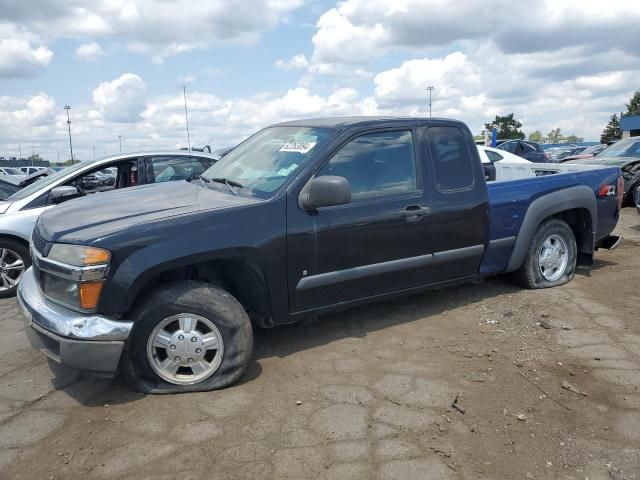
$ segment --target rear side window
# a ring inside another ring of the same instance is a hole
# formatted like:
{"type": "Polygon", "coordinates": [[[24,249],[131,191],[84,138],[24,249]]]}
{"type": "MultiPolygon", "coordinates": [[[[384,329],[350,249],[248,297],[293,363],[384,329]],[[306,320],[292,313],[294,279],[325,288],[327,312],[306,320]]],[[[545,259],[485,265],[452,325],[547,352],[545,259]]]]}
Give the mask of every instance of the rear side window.
{"type": "Polygon", "coordinates": [[[427,130],[427,142],[434,165],[437,189],[442,192],[459,190],[471,187],[474,183],[475,175],[471,156],[468,147],[468,139],[464,132],[456,127],[432,127],[427,130]]]}
{"type": "Polygon", "coordinates": [[[487,150],[485,150],[487,156],[492,163],[495,162],[499,161],[503,159],[503,156],[493,151],[487,150]]]}

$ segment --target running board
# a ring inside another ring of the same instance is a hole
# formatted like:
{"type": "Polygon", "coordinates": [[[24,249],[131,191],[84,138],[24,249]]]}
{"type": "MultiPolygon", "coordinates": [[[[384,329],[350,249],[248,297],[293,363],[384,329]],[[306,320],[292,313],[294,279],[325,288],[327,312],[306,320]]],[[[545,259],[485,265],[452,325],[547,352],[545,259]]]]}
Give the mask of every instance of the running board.
{"type": "Polygon", "coordinates": [[[597,248],[601,248],[609,250],[615,250],[621,243],[624,237],[616,235],[610,235],[600,240],[597,244],[597,248]]]}

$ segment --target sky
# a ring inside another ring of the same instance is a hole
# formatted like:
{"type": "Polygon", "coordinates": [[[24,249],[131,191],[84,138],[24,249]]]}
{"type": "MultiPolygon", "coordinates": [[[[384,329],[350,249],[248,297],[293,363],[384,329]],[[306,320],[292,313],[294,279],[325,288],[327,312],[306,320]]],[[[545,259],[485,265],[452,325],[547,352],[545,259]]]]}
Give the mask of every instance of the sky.
{"type": "Polygon", "coordinates": [[[498,0],[347,0],[340,2],[305,0],[169,0],[0,0],[0,156],[27,156],[34,152],[52,161],[70,159],[65,106],[70,104],[71,130],[76,160],[119,153],[121,136],[123,152],[187,146],[183,94],[186,86],[191,145],[230,146],[269,124],[291,119],[327,116],[376,115],[429,116],[427,85],[433,85],[432,116],[462,119],[477,135],[494,116],[513,112],[526,133],[560,127],[562,132],[597,141],[611,114],[622,111],[631,94],[640,87],[640,50],[637,45],[640,8],[636,0],[541,0],[533,2],[498,0]]]}

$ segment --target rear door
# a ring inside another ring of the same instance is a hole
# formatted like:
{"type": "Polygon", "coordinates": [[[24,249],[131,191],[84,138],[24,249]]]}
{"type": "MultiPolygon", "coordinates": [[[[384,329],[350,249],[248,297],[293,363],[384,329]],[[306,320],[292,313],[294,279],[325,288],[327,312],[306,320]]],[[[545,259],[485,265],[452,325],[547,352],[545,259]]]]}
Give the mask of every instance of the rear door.
{"type": "Polygon", "coordinates": [[[489,212],[487,187],[480,162],[469,131],[457,126],[435,126],[423,128],[424,143],[429,159],[430,170],[426,177],[430,183],[429,188],[433,193],[431,205],[431,231],[429,236],[434,253],[433,281],[438,282],[474,275],[478,273],[488,236],[489,212]]]}

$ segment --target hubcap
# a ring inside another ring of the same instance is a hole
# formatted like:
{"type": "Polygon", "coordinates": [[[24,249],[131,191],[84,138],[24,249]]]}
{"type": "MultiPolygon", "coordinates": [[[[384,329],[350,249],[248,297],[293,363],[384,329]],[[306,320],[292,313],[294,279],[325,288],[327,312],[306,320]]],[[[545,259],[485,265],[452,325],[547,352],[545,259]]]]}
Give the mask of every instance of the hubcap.
{"type": "Polygon", "coordinates": [[[565,272],[568,262],[569,257],[567,244],[563,238],[556,234],[552,234],[544,240],[540,248],[538,261],[540,273],[545,280],[550,281],[555,281],[562,277],[565,272]]]}
{"type": "Polygon", "coordinates": [[[183,313],[163,319],[154,329],[149,337],[147,345],[147,357],[151,367],[158,375],[169,383],[178,384],[194,384],[202,381],[211,376],[219,367],[223,357],[224,349],[222,335],[213,322],[199,315],[183,313]]]}
{"type": "Polygon", "coordinates": [[[13,250],[4,248],[6,249],[0,249],[0,291],[8,290],[17,286],[25,269],[24,262],[21,256],[13,250]]]}

